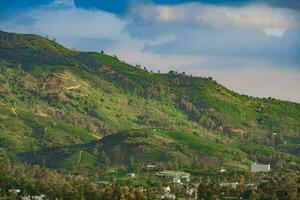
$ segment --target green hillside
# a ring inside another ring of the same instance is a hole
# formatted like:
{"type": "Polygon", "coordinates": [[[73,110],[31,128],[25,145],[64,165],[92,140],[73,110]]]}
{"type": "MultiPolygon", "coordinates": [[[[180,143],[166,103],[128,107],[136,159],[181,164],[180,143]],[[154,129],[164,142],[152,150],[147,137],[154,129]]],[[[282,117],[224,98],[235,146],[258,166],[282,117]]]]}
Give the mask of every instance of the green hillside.
{"type": "Polygon", "coordinates": [[[28,35],[0,32],[0,160],[16,160],[24,162],[44,164],[49,167],[60,167],[73,168],[79,166],[89,168],[93,166],[127,166],[154,163],[166,168],[194,167],[205,168],[217,168],[222,165],[235,167],[237,169],[246,169],[251,161],[271,163],[273,168],[300,168],[300,104],[282,101],[271,98],[263,99],[241,95],[229,90],[210,78],[194,77],[172,71],[167,74],[162,74],[150,72],[137,66],[132,66],[120,61],[117,57],[98,52],[82,52],[68,49],[50,40],[34,35],[28,35]]]}

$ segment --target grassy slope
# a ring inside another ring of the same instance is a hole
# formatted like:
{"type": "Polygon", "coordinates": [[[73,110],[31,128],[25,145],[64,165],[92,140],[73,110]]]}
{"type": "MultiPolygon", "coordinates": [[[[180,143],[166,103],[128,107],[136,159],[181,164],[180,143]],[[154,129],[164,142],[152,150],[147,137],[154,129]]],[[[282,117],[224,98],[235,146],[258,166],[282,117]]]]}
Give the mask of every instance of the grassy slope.
{"type": "Polygon", "coordinates": [[[69,50],[54,42],[34,35],[23,35],[0,32],[0,148],[2,157],[13,157],[17,155],[29,160],[41,161],[45,152],[52,162],[59,161],[56,166],[67,165],[75,165],[79,149],[84,149],[82,162],[91,165],[95,163],[103,164],[102,151],[106,152],[111,162],[117,164],[122,153],[128,152],[123,163],[127,164],[133,159],[139,163],[170,161],[178,160],[179,163],[193,164],[196,159],[198,164],[205,163],[194,155],[200,154],[205,159],[208,155],[212,160],[217,157],[218,162],[224,162],[228,165],[245,165],[251,159],[271,161],[286,157],[287,164],[294,158],[299,159],[300,104],[270,99],[261,99],[243,96],[228,90],[214,81],[206,78],[191,77],[178,73],[155,74],[126,64],[113,57],[99,53],[69,50]],[[95,140],[117,132],[118,134],[102,138],[103,148],[95,152],[95,140]],[[50,152],[69,145],[58,159],[50,152]],[[146,148],[145,152],[133,153],[135,148],[146,148]],[[122,140],[124,134],[129,134],[130,141],[122,140]],[[139,135],[139,133],[147,134],[132,138],[131,133],[139,135]],[[160,130],[153,133],[153,128],[160,130]],[[105,144],[114,141],[113,145],[105,144]],[[143,144],[136,144],[142,140],[143,144]],[[257,154],[264,155],[257,158],[257,154]],[[129,131],[135,129],[140,131],[129,131]]]}

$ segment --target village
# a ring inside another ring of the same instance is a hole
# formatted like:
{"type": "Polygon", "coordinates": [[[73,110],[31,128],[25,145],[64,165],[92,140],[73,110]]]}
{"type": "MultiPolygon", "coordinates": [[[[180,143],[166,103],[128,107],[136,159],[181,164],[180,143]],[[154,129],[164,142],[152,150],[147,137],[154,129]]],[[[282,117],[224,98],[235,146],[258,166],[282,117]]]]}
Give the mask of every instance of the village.
{"type": "MultiPolygon", "coordinates": [[[[201,190],[207,190],[207,188],[201,188],[203,184],[207,185],[214,182],[220,189],[222,197],[230,199],[237,199],[233,196],[228,196],[241,188],[256,191],[258,185],[267,181],[268,174],[271,170],[270,164],[251,163],[249,167],[248,176],[249,176],[247,180],[241,178],[240,174],[233,178],[229,178],[234,174],[224,167],[220,167],[219,170],[209,174],[197,176],[187,172],[170,170],[159,170],[157,166],[153,164],[149,164],[143,167],[143,171],[138,173],[134,172],[123,173],[116,169],[109,169],[106,177],[102,180],[95,181],[98,187],[103,189],[118,186],[123,191],[127,187],[133,188],[133,190],[138,191],[146,195],[146,196],[151,194],[156,199],[172,200],[179,199],[207,199],[201,195],[203,195],[201,190]],[[146,184],[141,183],[146,179],[153,181],[146,184]],[[251,178],[256,177],[251,182],[251,178]]],[[[33,195],[26,194],[20,189],[16,188],[12,188],[7,192],[16,199],[27,200],[45,200],[49,199],[45,194],[33,195]]],[[[85,178],[80,175],[68,177],[80,182],[83,182],[85,178]]],[[[67,179],[62,181],[67,183],[67,179]]]]}

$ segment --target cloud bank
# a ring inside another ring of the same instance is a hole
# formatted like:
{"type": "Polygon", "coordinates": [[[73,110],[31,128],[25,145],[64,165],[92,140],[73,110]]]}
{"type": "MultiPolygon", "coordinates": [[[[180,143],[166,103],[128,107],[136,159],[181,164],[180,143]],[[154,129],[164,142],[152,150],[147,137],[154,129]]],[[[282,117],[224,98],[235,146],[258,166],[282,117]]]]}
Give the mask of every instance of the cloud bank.
{"type": "Polygon", "coordinates": [[[190,3],[167,5],[133,3],[127,14],[121,17],[109,12],[98,9],[86,9],[77,7],[73,0],[55,0],[50,4],[15,13],[13,17],[0,19],[0,28],[7,31],[26,33],[34,33],[55,38],[60,42],[69,47],[81,50],[103,50],[108,53],[114,54],[132,64],[140,64],[155,71],[167,72],[169,70],[183,71],[201,76],[211,76],[231,89],[247,94],[260,97],[271,96],[282,99],[300,102],[299,90],[300,84],[300,39],[299,12],[294,9],[275,7],[261,3],[249,4],[238,6],[230,6],[195,3],[190,3]]]}
{"type": "Polygon", "coordinates": [[[292,10],[280,8],[273,8],[266,5],[250,5],[242,7],[219,6],[194,3],[189,3],[187,4],[175,5],[171,6],[161,5],[140,5],[133,11],[140,15],[139,16],[148,21],[155,21],[159,23],[192,23],[210,26],[216,28],[222,28],[230,26],[235,28],[258,29],[263,31],[268,35],[272,35],[276,37],[282,37],[286,29],[296,25],[296,21],[297,15],[292,10]]]}

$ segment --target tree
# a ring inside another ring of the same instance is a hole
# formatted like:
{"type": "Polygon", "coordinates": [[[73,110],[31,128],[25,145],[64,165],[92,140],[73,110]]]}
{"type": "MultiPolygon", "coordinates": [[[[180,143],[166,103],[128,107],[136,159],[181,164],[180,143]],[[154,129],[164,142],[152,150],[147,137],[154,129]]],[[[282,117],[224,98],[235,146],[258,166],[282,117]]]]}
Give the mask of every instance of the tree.
{"type": "Polygon", "coordinates": [[[279,199],[283,199],[292,200],[300,199],[300,194],[298,193],[297,176],[296,174],[290,174],[283,178],[279,186],[279,191],[278,193],[279,199]]]}

